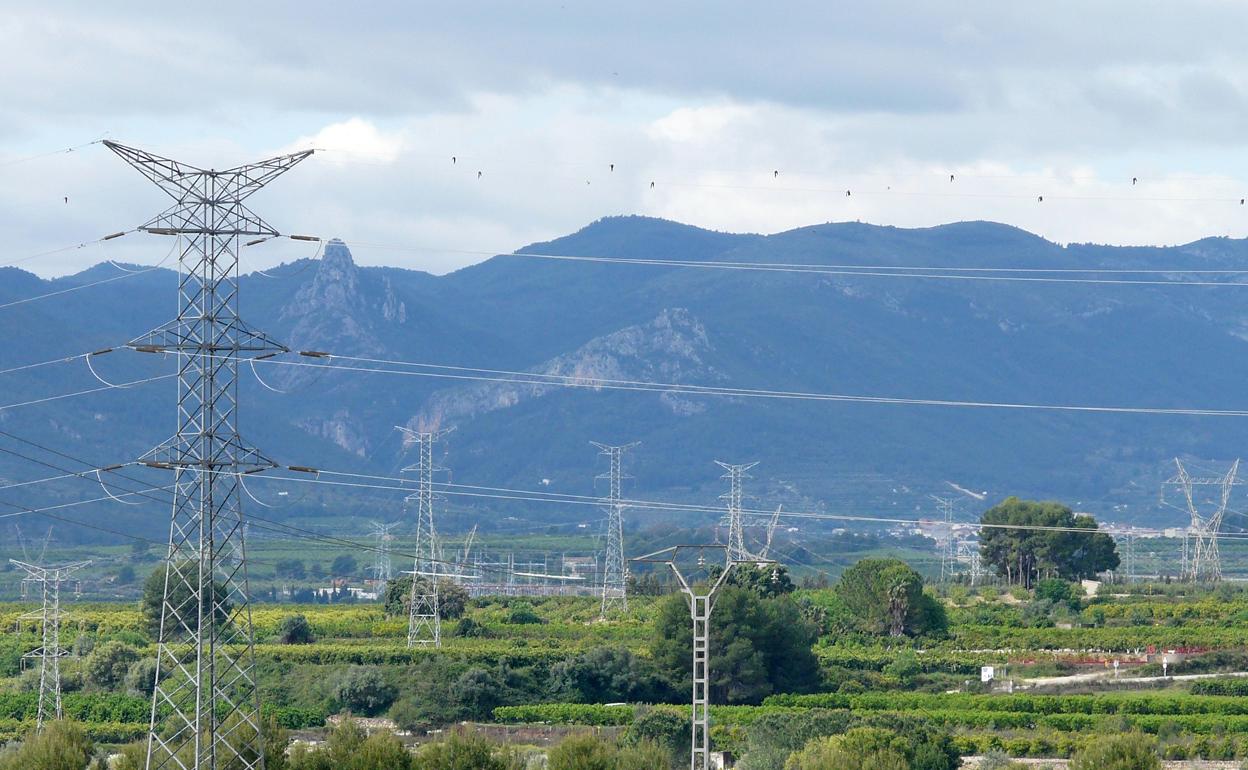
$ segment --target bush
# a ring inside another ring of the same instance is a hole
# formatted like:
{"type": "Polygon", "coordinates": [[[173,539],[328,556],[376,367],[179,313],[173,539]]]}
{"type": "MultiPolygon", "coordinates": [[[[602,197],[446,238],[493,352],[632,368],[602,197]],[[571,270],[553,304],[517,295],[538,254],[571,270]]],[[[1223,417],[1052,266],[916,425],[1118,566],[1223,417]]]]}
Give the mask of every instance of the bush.
{"type": "Polygon", "coordinates": [[[886,731],[869,728],[856,728],[841,736],[818,738],[811,741],[801,750],[791,755],[785,765],[785,770],[825,770],[832,768],[839,770],[912,770],[906,757],[893,743],[893,737],[886,731]]]}
{"type": "Polygon", "coordinates": [[[81,725],[66,721],[54,721],[46,724],[43,730],[32,734],[17,748],[0,755],[0,770],[81,770],[86,767],[94,751],[94,746],[81,725]]]}
{"type": "Polygon", "coordinates": [[[540,624],[545,621],[538,614],[530,603],[526,602],[518,602],[511,606],[506,622],[512,624],[540,624]]]}
{"type": "Polygon", "coordinates": [[[124,685],[126,693],[137,696],[150,697],[155,687],[156,676],[158,669],[158,662],[156,658],[143,658],[131,664],[125,676],[124,685]]]}
{"type": "Polygon", "coordinates": [[[570,735],[548,753],[547,770],[615,770],[617,766],[615,762],[617,752],[608,744],[591,735],[570,735]]]}
{"type": "Polygon", "coordinates": [[[304,614],[296,614],[284,617],[279,625],[277,634],[279,643],[284,644],[309,644],[315,641],[311,626],[304,614]]]}
{"type": "Polygon", "coordinates": [[[1070,765],[1070,770],[1159,770],[1162,766],[1155,739],[1137,733],[1128,733],[1095,739],[1074,755],[1070,765]]]}
{"type": "Polygon", "coordinates": [[[470,617],[463,617],[458,622],[451,634],[453,637],[470,638],[490,638],[495,635],[484,625],[470,617]]]}
{"type": "Polygon", "coordinates": [[[410,770],[507,770],[507,763],[500,757],[498,747],[486,738],[474,732],[454,731],[445,740],[424,745],[413,758],[410,770]]]}
{"type": "Polygon", "coordinates": [[[86,678],[92,685],[105,690],[113,690],[122,685],[132,664],[139,660],[140,655],[134,648],[116,641],[98,646],[86,659],[84,671],[86,678]]]}
{"type": "Polygon", "coordinates": [[[352,666],[341,677],[334,687],[334,697],[341,707],[355,714],[365,716],[375,716],[380,713],[392,703],[397,695],[396,689],[385,680],[380,670],[374,667],[352,666]]]}
{"type": "Polygon", "coordinates": [[[687,753],[691,737],[691,728],[690,721],[684,713],[672,707],[657,706],[641,709],[636,715],[621,738],[621,743],[627,746],[648,743],[660,745],[669,752],[677,754],[687,753]]]}

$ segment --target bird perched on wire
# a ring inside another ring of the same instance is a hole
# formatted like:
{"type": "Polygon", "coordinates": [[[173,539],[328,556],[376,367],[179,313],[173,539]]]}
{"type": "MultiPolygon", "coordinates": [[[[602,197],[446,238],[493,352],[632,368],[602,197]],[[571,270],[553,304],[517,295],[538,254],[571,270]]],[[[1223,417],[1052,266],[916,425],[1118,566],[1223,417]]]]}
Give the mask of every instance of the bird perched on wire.
{"type": "Polygon", "coordinates": [[[477,174],[477,178],[480,179],[482,178],[482,171],[478,171],[477,174]]]}
{"type": "Polygon", "coordinates": [[[773,173],[773,178],[778,178],[778,170],[774,170],[773,173]]]}
{"type": "Polygon", "coordinates": [[[649,187],[652,189],[654,189],[655,185],[655,181],[651,181],[649,187]]]}
{"type": "Polygon", "coordinates": [[[453,165],[457,163],[457,158],[456,156],[452,156],[452,161],[453,165]]]}

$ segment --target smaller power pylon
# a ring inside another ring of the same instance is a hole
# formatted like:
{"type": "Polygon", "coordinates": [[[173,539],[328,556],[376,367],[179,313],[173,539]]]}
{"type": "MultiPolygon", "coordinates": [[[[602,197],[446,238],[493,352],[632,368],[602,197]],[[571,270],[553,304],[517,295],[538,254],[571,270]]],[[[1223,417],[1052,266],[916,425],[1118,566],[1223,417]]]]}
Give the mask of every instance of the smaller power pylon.
{"type": "Polygon", "coordinates": [[[1175,458],[1176,474],[1165,482],[1165,487],[1180,489],[1184,505],[1183,509],[1190,517],[1189,534],[1193,543],[1185,548],[1183,578],[1195,582],[1204,580],[1221,581],[1222,575],[1218,537],[1234,486],[1245,483],[1238,476],[1239,459],[1235,460],[1225,474],[1193,475],[1182,460],[1175,458]],[[1211,495],[1202,495],[1199,490],[1212,486],[1217,490],[1211,495]]]}
{"type": "Polygon", "coordinates": [[[415,431],[398,425],[408,439],[416,441],[419,451],[418,464],[404,468],[403,472],[418,471],[418,491],[408,497],[405,502],[417,501],[416,541],[409,608],[408,647],[423,646],[441,647],[441,627],[439,589],[439,578],[446,573],[434,516],[434,472],[446,469],[434,465],[433,445],[453,429],[437,431],[415,431]],[[429,586],[426,592],[419,591],[421,584],[429,586]]]}
{"type": "Polygon", "coordinates": [[[59,634],[62,615],[60,609],[60,586],[74,572],[91,563],[86,561],[61,566],[47,567],[10,559],[12,564],[28,574],[22,583],[38,586],[42,599],[41,608],[19,616],[19,624],[23,621],[38,621],[41,629],[41,643],[39,647],[23,655],[23,660],[38,659],[40,667],[40,681],[37,711],[37,729],[41,728],[48,718],[62,718],[60,659],[71,653],[59,645],[59,634]]]}
{"type": "Polygon", "coordinates": [[[983,576],[981,556],[978,541],[962,539],[956,542],[956,554],[955,558],[958,563],[967,565],[971,586],[978,585],[983,576]]]}
{"type": "Polygon", "coordinates": [[[600,613],[600,620],[605,620],[612,609],[616,608],[627,612],[627,579],[623,531],[623,521],[622,482],[625,477],[622,472],[622,460],[624,452],[637,446],[639,442],[615,446],[594,442],[590,443],[609,459],[609,471],[595,478],[608,480],[609,486],[608,496],[603,502],[608,514],[606,543],[600,613]]]}
{"type": "Polygon", "coordinates": [[[379,545],[375,553],[373,572],[375,582],[383,586],[392,579],[392,567],[390,554],[392,544],[395,538],[393,531],[399,527],[400,522],[382,522],[372,521],[369,536],[378,541],[379,545]]]}
{"type": "Polygon", "coordinates": [[[955,570],[955,561],[953,527],[953,514],[955,503],[955,499],[929,495],[936,504],[942,515],[943,526],[939,543],[941,558],[941,583],[946,582],[953,578],[955,570]]]}
{"type": "Polygon", "coordinates": [[[728,539],[729,557],[736,562],[749,560],[750,555],[745,545],[743,517],[743,479],[749,478],[748,471],[760,463],[756,462],[745,464],[731,464],[720,461],[715,463],[727,471],[721,478],[729,481],[729,491],[719,497],[728,503],[728,539]]]}
{"type": "Polygon", "coordinates": [[[709,678],[710,619],[717,596],[735,566],[744,563],[754,563],[760,566],[775,563],[764,559],[735,560],[731,554],[731,545],[684,545],[671,547],[631,560],[637,562],[666,564],[676,576],[690,608],[692,625],[692,663],[691,770],[709,770],[710,738],[710,715],[709,678]],[[693,564],[686,562],[692,556],[693,564]]]}

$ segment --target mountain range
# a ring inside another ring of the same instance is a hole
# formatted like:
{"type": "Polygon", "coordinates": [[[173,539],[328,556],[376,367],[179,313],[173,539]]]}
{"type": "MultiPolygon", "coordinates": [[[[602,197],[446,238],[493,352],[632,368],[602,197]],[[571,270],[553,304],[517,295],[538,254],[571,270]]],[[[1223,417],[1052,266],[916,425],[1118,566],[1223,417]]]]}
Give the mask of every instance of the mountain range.
{"type": "MultiPolygon", "coordinates": [[[[628,452],[628,496],[717,506],[726,484],[715,461],[758,464],[745,484],[749,507],[893,518],[935,515],[931,494],[958,497],[962,519],[1009,494],[1061,500],[1104,519],[1142,524],[1179,524],[1183,516],[1158,500],[1175,455],[1223,468],[1243,451],[1243,418],[890,404],[691,394],[662,388],[608,390],[500,381],[502,372],[746,389],[968,402],[1228,409],[1247,408],[1248,289],[1233,272],[1248,264],[1248,242],[1217,237],[1171,248],[1057,244],[1006,225],[970,221],[919,230],[835,222],[769,235],[719,233],[649,217],[612,217],[518,253],[610,258],[609,262],[502,255],[446,275],[354,264],[348,243],[329,241],[318,260],[302,259],[240,277],[240,308],[248,323],[294,349],[354,357],[349,361],[289,355],[240,369],[240,424],[247,439],[279,463],[395,477],[416,458],[399,427],[454,430],[439,445],[438,460],[455,483],[584,495],[602,494],[603,461],[590,441],[641,444],[628,452]],[[932,267],[994,269],[960,278],[932,267]],[[326,363],[404,373],[312,369],[326,363]],[[816,274],[788,266],[828,265],[816,274]],[[1099,272],[1033,273],[1034,268],[1099,272]],[[872,267],[863,276],[841,265],[872,267]]],[[[0,474],[7,484],[71,469],[133,461],[173,432],[175,395],[171,378],[117,390],[103,385],[173,372],[173,360],[116,349],[92,358],[0,375],[0,407],[99,387],[96,393],[0,409],[0,474]]],[[[170,319],[175,309],[177,273],[108,262],[51,282],[14,267],[0,269],[0,369],[119,346],[170,319]],[[19,304],[8,303],[64,290],[64,294],[19,304]]],[[[398,515],[404,491],[258,481],[248,486],[268,515],[317,522],[398,515]]],[[[450,495],[446,504],[451,526],[518,519],[539,524],[595,520],[596,508],[450,495]]],[[[168,523],[165,509],[104,502],[66,509],[66,516],[159,532],[168,523]]],[[[2,490],[0,499],[16,505],[43,506],[102,493],[92,478],[2,490]]],[[[636,509],[642,521],[674,521],[673,514],[636,509]]],[[[704,523],[713,513],[679,515],[704,523]]]]}

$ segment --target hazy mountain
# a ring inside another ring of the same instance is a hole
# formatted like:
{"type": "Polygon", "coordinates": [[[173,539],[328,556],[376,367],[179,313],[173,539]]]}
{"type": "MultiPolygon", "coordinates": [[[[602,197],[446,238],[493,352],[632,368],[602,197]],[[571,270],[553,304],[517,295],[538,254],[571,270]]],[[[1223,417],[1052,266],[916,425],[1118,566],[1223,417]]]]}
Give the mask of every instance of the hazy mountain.
{"type": "MultiPolygon", "coordinates": [[[[248,322],[293,347],[375,359],[624,380],[931,399],[1132,406],[1242,408],[1248,367],[1248,288],[920,279],[612,264],[502,256],[446,276],[355,265],[346,245],[331,242],[319,262],[299,261],[241,279],[241,305],[248,322]]],[[[600,391],[423,376],[314,370],[270,362],[242,369],[243,431],[260,448],[283,463],[392,475],[413,461],[394,426],[455,427],[442,460],[459,483],[592,494],[599,465],[590,441],[643,442],[630,456],[636,496],[713,503],[722,490],[716,461],[760,461],[749,488],[761,505],[870,515],[928,512],[927,493],[951,493],[951,483],[996,498],[1010,493],[1062,499],[1113,520],[1175,518],[1157,505],[1158,489],[1174,454],[1227,462],[1243,450],[1241,418],[1074,413],[727,398],[644,391],[600,391]]],[[[630,217],[601,220],[570,236],[522,250],[549,254],[786,264],[1204,270],[1244,267],[1248,243],[1220,238],[1169,248],[1064,247],[1004,225],[975,222],[912,230],[847,223],[819,225],[769,236],[714,233],[660,220],[630,217]]],[[[173,315],[176,277],[163,269],[0,310],[0,369],[122,344],[173,315]]],[[[133,458],[172,432],[173,380],[0,411],[0,429],[105,465],[133,458]]],[[[248,486],[264,502],[293,505],[264,515],[339,516],[398,506],[402,492],[314,487],[312,493],[257,480],[248,486]]],[[[81,361],[0,376],[0,403],[11,404],[102,385],[81,361]]],[[[453,497],[449,516],[488,524],[511,515],[555,521],[596,518],[590,507],[522,506],[513,501],[453,497]]],[[[0,304],[118,275],[116,266],[102,265],[49,283],[15,268],[0,269],[0,304]]],[[[173,371],[173,361],[124,350],[94,358],[97,375],[114,382],[173,371]]],[[[162,508],[111,504],[68,509],[64,515],[161,527],[162,508]]],[[[87,482],[0,490],[0,499],[30,505],[100,492],[87,482]]],[[[17,481],[55,473],[7,453],[0,457],[0,475],[17,481]]],[[[0,435],[0,447],[29,454],[35,450],[0,435]]],[[[1133,277],[1170,282],[1188,276],[1174,273],[1133,277]]],[[[359,363],[368,368],[405,369],[393,364],[359,363]]]]}

